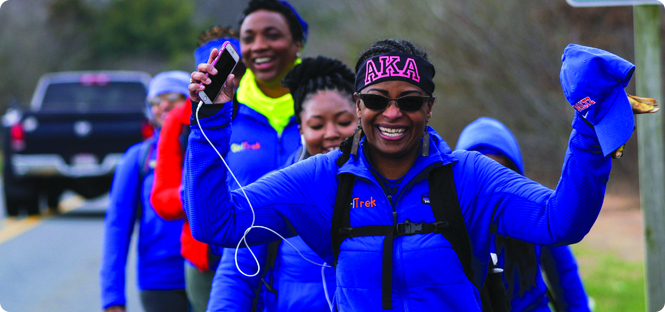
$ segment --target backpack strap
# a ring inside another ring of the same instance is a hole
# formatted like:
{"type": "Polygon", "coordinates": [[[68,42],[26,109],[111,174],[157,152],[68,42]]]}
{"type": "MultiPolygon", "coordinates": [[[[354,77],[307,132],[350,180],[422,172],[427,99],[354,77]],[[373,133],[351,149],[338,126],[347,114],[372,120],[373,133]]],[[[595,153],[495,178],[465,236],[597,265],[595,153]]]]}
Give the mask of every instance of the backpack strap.
{"type": "Polygon", "coordinates": [[[267,257],[266,264],[264,268],[265,273],[261,280],[266,288],[266,290],[277,295],[277,290],[272,287],[275,279],[271,277],[269,283],[266,279],[267,274],[272,273],[272,269],[274,268],[278,252],[279,252],[279,248],[282,242],[283,241],[279,240],[268,244],[267,251],[267,257]]]}
{"type": "Polygon", "coordinates": [[[430,204],[434,217],[436,221],[445,222],[449,223],[449,231],[442,232],[445,239],[451,244],[461,263],[466,276],[473,284],[474,280],[474,272],[472,269],[472,259],[471,244],[458,199],[451,164],[431,169],[429,176],[429,184],[430,204]]]}
{"type": "Polygon", "coordinates": [[[340,250],[340,246],[342,242],[346,237],[341,234],[341,229],[350,227],[350,207],[352,191],[356,176],[350,173],[343,173],[339,175],[339,181],[336,199],[332,218],[331,231],[331,237],[334,259],[333,266],[336,267],[340,250]]]}
{"type": "Polygon", "coordinates": [[[150,163],[153,155],[156,151],[155,141],[157,140],[154,136],[141,143],[139,154],[139,173],[140,181],[142,181],[145,176],[154,170],[150,163]]]}
{"type": "MultiPolygon", "coordinates": [[[[470,238],[464,220],[460,204],[457,196],[452,169],[452,163],[432,170],[429,175],[430,202],[434,216],[437,221],[447,222],[451,230],[442,232],[445,239],[451,244],[453,249],[456,253],[462,265],[467,278],[475,285],[474,280],[474,272],[472,268],[472,256],[470,238]]],[[[509,303],[501,275],[501,270],[490,260],[488,271],[485,282],[479,290],[483,312],[509,312],[509,303]]]]}
{"type": "Polygon", "coordinates": [[[356,176],[349,173],[343,173],[339,175],[338,190],[333,213],[331,229],[331,236],[334,259],[333,265],[336,267],[342,241],[347,238],[369,236],[384,236],[382,248],[382,308],[388,310],[392,309],[392,262],[393,241],[395,237],[409,235],[433,233],[442,233],[448,229],[448,224],[445,222],[423,223],[413,223],[408,220],[402,223],[397,223],[397,213],[393,214],[393,225],[384,225],[355,227],[351,227],[350,222],[350,212],[352,191],[356,176]]]}
{"type": "MultiPolygon", "coordinates": [[[[470,240],[457,195],[451,164],[431,169],[428,179],[429,183],[430,205],[436,222],[430,223],[413,223],[408,220],[398,224],[394,213],[394,225],[389,225],[354,227],[350,227],[350,211],[352,190],[356,177],[349,173],[340,173],[337,195],[334,208],[331,227],[331,236],[334,258],[334,266],[336,267],[342,241],[346,238],[368,236],[385,236],[383,243],[382,258],[382,308],[388,310],[392,309],[392,254],[394,237],[419,234],[436,233],[441,233],[447,241],[451,244],[461,263],[465,274],[470,282],[474,282],[474,272],[472,268],[472,256],[470,240]]],[[[491,306],[484,306],[484,311],[493,311],[491,306]]]]}

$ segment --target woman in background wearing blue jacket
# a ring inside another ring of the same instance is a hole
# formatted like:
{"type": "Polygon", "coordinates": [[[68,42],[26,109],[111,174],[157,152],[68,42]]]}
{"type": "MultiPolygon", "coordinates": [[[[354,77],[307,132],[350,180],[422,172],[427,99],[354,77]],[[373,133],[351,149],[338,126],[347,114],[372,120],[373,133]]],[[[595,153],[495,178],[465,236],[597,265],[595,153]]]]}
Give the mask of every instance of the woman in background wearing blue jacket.
{"type": "MultiPolygon", "coordinates": [[[[288,88],[282,86],[281,81],[294,66],[300,61],[298,56],[307,38],[307,23],[302,20],[294,8],[284,1],[270,0],[250,0],[243,12],[239,27],[240,54],[246,70],[238,85],[235,99],[238,103],[237,109],[233,114],[233,134],[230,138],[230,152],[226,156],[226,160],[242,185],[251,183],[267,173],[283,166],[288,159],[300,146],[300,136],[294,112],[293,99],[288,88]]],[[[229,289],[213,281],[210,299],[208,303],[209,308],[218,309],[216,301],[225,297],[229,289]]],[[[248,305],[239,298],[233,298],[239,306],[230,308],[240,311],[251,309],[251,301],[248,305]]],[[[234,250],[222,251],[222,259],[234,256],[234,250]]],[[[237,188],[237,184],[233,180],[232,187],[237,188]]]]}
{"type": "MultiPolygon", "coordinates": [[[[542,247],[498,235],[492,235],[490,251],[498,254],[498,266],[504,269],[503,278],[510,301],[511,311],[520,312],[534,311],[549,312],[548,299],[552,299],[557,312],[572,311],[589,312],[588,300],[577,270],[577,264],[569,246],[551,247],[542,247]],[[547,277],[548,284],[546,285],[541,274],[541,267],[547,277]],[[548,286],[551,292],[552,298],[548,298],[548,286]]],[[[477,151],[522,175],[524,174],[523,163],[518,143],[510,130],[497,120],[485,117],[481,117],[464,128],[459,138],[456,146],[457,150],[477,151]]]]}
{"type": "MultiPolygon", "coordinates": [[[[490,232],[540,245],[562,245],[578,242],[587,234],[599,213],[611,167],[610,154],[627,141],[633,131],[632,112],[623,88],[631,78],[634,65],[612,54],[597,49],[575,46],[565,49],[562,82],[567,99],[577,109],[560,180],[556,190],[551,190],[501,165],[477,152],[451,151],[434,130],[427,126],[434,102],[434,66],[427,61],[427,54],[407,40],[380,40],[362,53],[356,65],[355,96],[360,128],[348,145],[343,143],[340,151],[317,155],[265,176],[241,190],[230,191],[227,182],[227,169],[204,136],[224,155],[228,154],[232,106],[228,102],[234,95],[233,75],[229,76],[218,105],[195,105],[185,165],[184,205],[195,239],[228,247],[236,247],[244,237],[249,245],[266,244],[278,238],[266,230],[245,231],[252,225],[267,227],[286,237],[297,235],[328,264],[335,261],[337,286],[334,307],[340,311],[374,311],[385,309],[400,311],[481,311],[479,290],[485,279],[489,261],[490,232]],[[344,198],[337,207],[351,208],[346,212],[349,227],[331,227],[340,178],[350,176],[355,178],[348,203],[344,198]],[[449,205],[458,207],[464,224],[438,222],[430,198],[444,193],[451,194],[449,205]],[[462,261],[448,240],[439,234],[463,226],[468,235],[469,257],[462,261]],[[445,174],[444,184],[430,193],[428,174],[439,171],[445,174]],[[330,242],[340,234],[348,235],[337,248],[330,242]],[[387,232],[383,235],[361,235],[373,229],[387,232]],[[584,97],[595,100],[578,105],[584,97]]],[[[200,83],[212,66],[201,64],[189,87],[193,103],[198,103],[196,92],[205,88],[200,83]]]]}
{"type": "Polygon", "coordinates": [[[153,171],[156,159],[156,147],[160,128],[168,112],[174,108],[184,104],[188,97],[189,74],[179,71],[159,73],[150,81],[147,102],[147,113],[156,130],[152,138],[132,146],[126,151],[115,172],[104,224],[104,239],[100,278],[102,297],[102,309],[107,312],[116,312],[125,311],[125,276],[127,257],[132,234],[137,219],[139,219],[137,275],[141,301],[144,310],[150,312],[189,312],[189,303],[185,292],[184,261],[180,253],[180,234],[182,230],[182,221],[165,221],[156,214],[149,202],[154,176],[153,171]]]}
{"type": "Polygon", "coordinates": [[[241,57],[247,69],[239,83],[236,94],[239,105],[233,120],[234,132],[230,139],[231,149],[226,158],[232,170],[238,174],[239,182],[244,185],[251,183],[265,174],[282,166],[288,158],[300,145],[300,135],[293,111],[293,100],[289,90],[281,85],[281,81],[286,75],[299,61],[298,56],[307,37],[307,24],[299,18],[295,10],[284,2],[273,0],[251,0],[243,13],[243,17],[240,23],[240,41],[241,57]]]}
{"type": "MultiPolygon", "coordinates": [[[[329,303],[336,287],[334,270],[326,267],[322,273],[322,268],[304,260],[290,244],[277,241],[267,245],[262,245],[251,248],[258,258],[261,268],[265,269],[260,275],[248,277],[239,272],[235,263],[235,249],[226,249],[224,257],[217,270],[214,281],[208,311],[251,311],[254,304],[258,304],[256,311],[330,311],[329,303]]],[[[301,134],[303,146],[290,157],[285,166],[307,159],[311,155],[331,152],[339,148],[339,144],[353,133],[357,123],[353,98],[353,84],[355,76],[344,64],[336,60],[319,56],[320,57],[304,59],[301,64],[295,66],[283,80],[283,84],[289,88],[294,99],[294,110],[301,134]]],[[[252,256],[247,248],[242,248],[237,250],[238,266],[247,274],[255,273],[257,269],[252,256]]],[[[308,247],[300,237],[296,236],[288,239],[306,258],[317,263],[324,262],[315,252],[308,247]]]]}

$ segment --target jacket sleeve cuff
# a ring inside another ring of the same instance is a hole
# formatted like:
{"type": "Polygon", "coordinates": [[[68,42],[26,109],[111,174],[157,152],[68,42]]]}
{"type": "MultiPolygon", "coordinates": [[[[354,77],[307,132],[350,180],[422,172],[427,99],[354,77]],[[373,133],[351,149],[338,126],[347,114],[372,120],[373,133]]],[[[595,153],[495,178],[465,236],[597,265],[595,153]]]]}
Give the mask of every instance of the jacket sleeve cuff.
{"type": "Polygon", "coordinates": [[[593,137],[596,141],[597,142],[598,141],[596,133],[593,124],[582,117],[577,113],[575,113],[574,118],[572,122],[572,126],[577,132],[578,133],[586,137],[593,137]]]}
{"type": "MultiPolygon", "coordinates": [[[[202,127],[216,127],[225,126],[230,123],[233,109],[233,105],[232,100],[223,104],[212,104],[208,105],[204,104],[201,107],[198,112],[198,117],[202,127]]],[[[198,125],[196,117],[198,103],[192,102],[192,113],[190,123],[192,125],[198,125]]]]}

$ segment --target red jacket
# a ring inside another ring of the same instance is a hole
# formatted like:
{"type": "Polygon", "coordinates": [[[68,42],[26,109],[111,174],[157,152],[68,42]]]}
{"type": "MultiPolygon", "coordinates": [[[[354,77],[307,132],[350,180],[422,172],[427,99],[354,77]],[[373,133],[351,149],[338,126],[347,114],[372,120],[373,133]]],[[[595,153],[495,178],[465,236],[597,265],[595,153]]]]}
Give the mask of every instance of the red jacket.
{"type": "MultiPolygon", "coordinates": [[[[154,173],[154,181],[150,199],[156,213],[165,220],[186,219],[180,196],[180,188],[182,179],[183,153],[179,138],[184,127],[188,127],[190,123],[191,105],[189,99],[185,104],[174,109],[167,115],[161,130],[157,150],[157,161],[154,173]]],[[[192,236],[189,223],[185,220],[181,236],[181,253],[183,257],[191,262],[201,271],[209,270],[208,255],[209,250],[208,245],[195,240],[192,236]]]]}

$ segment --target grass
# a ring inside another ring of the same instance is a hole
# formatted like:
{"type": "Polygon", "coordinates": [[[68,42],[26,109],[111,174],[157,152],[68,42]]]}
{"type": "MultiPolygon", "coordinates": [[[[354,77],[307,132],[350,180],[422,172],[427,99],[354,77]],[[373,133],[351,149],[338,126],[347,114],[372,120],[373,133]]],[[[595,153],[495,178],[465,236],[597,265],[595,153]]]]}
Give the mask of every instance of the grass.
{"type": "Polygon", "coordinates": [[[622,259],[612,253],[605,251],[599,251],[580,244],[571,246],[577,259],[587,295],[591,297],[595,303],[594,312],[635,311],[645,311],[645,297],[644,264],[639,262],[630,262],[622,259]]]}

